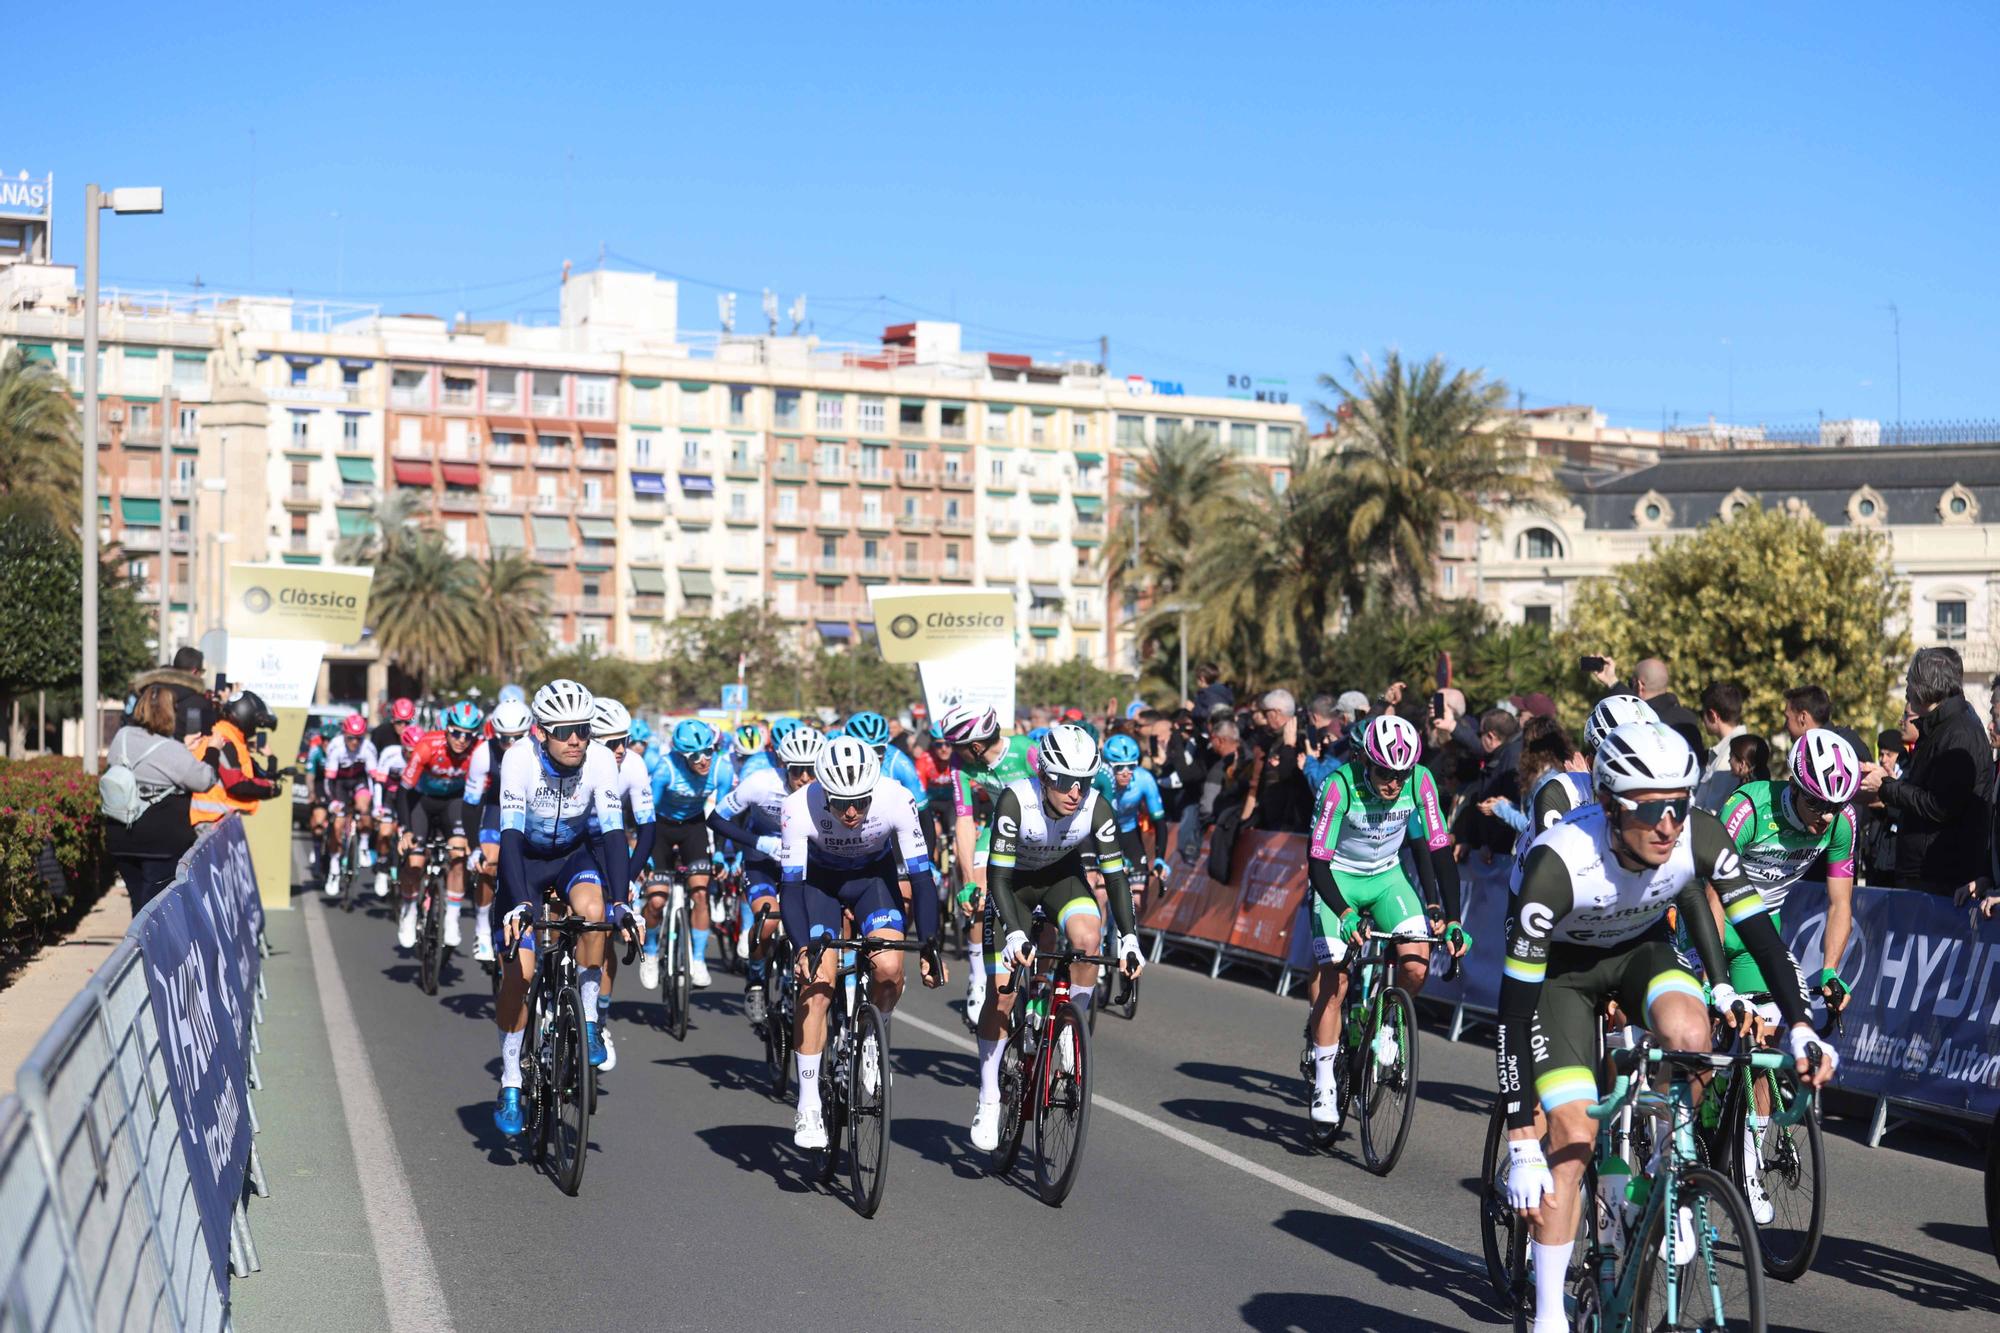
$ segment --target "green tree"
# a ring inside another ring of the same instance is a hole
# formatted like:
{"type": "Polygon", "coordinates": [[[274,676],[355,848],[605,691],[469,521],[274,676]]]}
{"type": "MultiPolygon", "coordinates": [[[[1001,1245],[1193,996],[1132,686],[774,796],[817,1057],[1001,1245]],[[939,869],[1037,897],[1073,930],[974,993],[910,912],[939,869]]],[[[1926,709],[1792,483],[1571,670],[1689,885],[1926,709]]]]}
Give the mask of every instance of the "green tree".
{"type": "Polygon", "coordinates": [[[416,522],[421,506],[428,501],[428,493],[418,489],[398,487],[384,493],[371,511],[369,526],[365,531],[341,538],[336,546],[335,559],[341,564],[360,565],[376,564],[421,531],[416,522]]]}
{"type": "Polygon", "coordinates": [[[377,561],[368,610],[376,642],[391,661],[417,681],[420,692],[432,683],[487,664],[480,660],[489,608],[482,603],[479,574],[474,563],[454,553],[439,533],[421,529],[391,543],[377,561]]]}
{"type": "Polygon", "coordinates": [[[502,681],[515,680],[522,665],[541,651],[545,637],[545,625],[550,603],[550,585],[547,573],[522,552],[498,552],[477,566],[481,608],[478,664],[482,669],[496,672],[502,681]]]}
{"type": "Polygon", "coordinates": [[[1135,687],[1129,677],[1107,671],[1079,656],[1066,662],[1022,664],[1017,670],[1016,698],[1018,707],[1024,709],[1039,705],[1082,708],[1091,717],[1098,717],[1107,701],[1117,701],[1120,716],[1135,687]]]}
{"type": "MultiPolygon", "coordinates": [[[[0,519],[0,707],[36,691],[49,691],[58,716],[75,716],[81,687],[82,551],[70,532],[49,519],[18,513],[0,519]]],[[[101,698],[122,697],[132,675],[151,665],[150,617],[114,556],[100,563],[98,579],[99,679],[101,698]]],[[[10,751],[19,754],[19,737],[10,737],[10,751]]]]}
{"type": "Polygon", "coordinates": [[[664,692],[664,671],[661,663],[644,662],[603,654],[590,644],[554,653],[534,663],[527,674],[537,684],[558,678],[577,680],[594,694],[617,699],[635,713],[657,711],[664,692]]]}
{"type": "Polygon", "coordinates": [[[739,608],[714,619],[684,618],[673,623],[665,632],[666,695],[678,708],[718,707],[722,686],[737,680],[741,661],[753,709],[761,713],[791,710],[814,702],[807,687],[810,672],[805,654],[800,650],[797,630],[761,606],[739,608]]]}
{"type": "Polygon", "coordinates": [[[82,452],[79,419],[65,382],[50,363],[29,361],[18,344],[0,357],[0,498],[6,512],[45,519],[59,532],[74,538],[80,521],[82,452]]]}
{"type": "Polygon", "coordinates": [[[1730,520],[1716,519],[1700,530],[1656,547],[1650,554],[1582,586],[1562,644],[1571,653],[1608,653],[1624,668],[1649,655],[1664,659],[1689,700],[1708,682],[1734,678],[1749,692],[1746,721],[1760,733],[1774,734],[1782,728],[1782,692],[1794,686],[1817,682],[1830,693],[1837,719],[1866,732],[1897,716],[1895,698],[1911,649],[1906,629],[1907,591],[1894,574],[1886,536],[1850,529],[1831,541],[1824,526],[1813,517],[1744,505],[1730,520]]]}
{"type": "Polygon", "coordinates": [[[912,701],[922,697],[917,668],[912,664],[897,664],[884,661],[875,645],[863,642],[839,650],[821,646],[810,661],[811,686],[807,693],[807,704],[831,707],[840,718],[865,708],[888,715],[900,712],[912,701]]]}
{"type": "Polygon", "coordinates": [[[1509,388],[1475,370],[1451,368],[1438,356],[1417,366],[1390,350],[1379,369],[1370,362],[1348,358],[1348,383],[1326,374],[1318,382],[1338,400],[1318,407],[1341,423],[1335,456],[1350,485],[1344,547],[1350,562],[1369,571],[1369,594],[1404,606],[1426,602],[1442,522],[1449,519],[1491,522],[1502,507],[1545,500],[1553,493],[1545,468],[1525,449],[1505,413],[1509,388]]]}

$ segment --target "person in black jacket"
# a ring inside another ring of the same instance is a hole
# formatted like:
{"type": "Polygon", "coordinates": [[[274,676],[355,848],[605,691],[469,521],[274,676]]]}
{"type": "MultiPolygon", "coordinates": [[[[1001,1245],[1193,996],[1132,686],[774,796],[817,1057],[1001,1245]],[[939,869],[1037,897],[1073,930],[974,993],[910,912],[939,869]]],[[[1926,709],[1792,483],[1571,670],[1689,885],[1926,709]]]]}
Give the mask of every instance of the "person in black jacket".
{"type": "Polygon", "coordinates": [[[152,802],[131,825],[106,817],[106,844],[129,894],[135,917],[152,898],[171,884],[178,862],[195,841],[197,831],[188,818],[192,794],[207,790],[218,782],[215,770],[195,757],[174,735],[176,695],[170,684],[154,683],[140,690],[128,723],[115,735],[107,752],[108,762],[131,768],[141,800],[152,802]]]}
{"type": "Polygon", "coordinates": [[[1486,757],[1479,775],[1462,788],[1452,831],[1462,861],[1473,850],[1482,850],[1494,856],[1512,852],[1517,834],[1502,819],[1482,811],[1479,804],[1491,797],[1519,797],[1519,766],[1523,741],[1519,720],[1512,712],[1496,707],[1481,716],[1478,726],[1478,741],[1486,757]]]}
{"type": "Polygon", "coordinates": [[[1895,821],[1895,872],[1899,885],[1941,894],[1956,894],[1988,873],[1989,827],[1988,802],[1994,779],[1993,755],[1984,722],[1962,694],[1962,662],[1955,649],[1923,648],[1914,655],[1906,680],[1906,699],[1916,718],[1917,744],[1907,758],[1901,778],[1891,778],[1878,763],[1864,763],[1860,797],[1879,802],[1895,821]]]}
{"type": "Polygon", "coordinates": [[[151,686],[162,686],[168,690],[171,698],[172,738],[183,741],[192,736],[206,735],[213,727],[217,717],[217,709],[200,676],[204,666],[204,656],[196,647],[182,647],[173,657],[171,665],[143,673],[134,679],[132,695],[127,705],[128,725],[132,725],[140,696],[151,686]]]}

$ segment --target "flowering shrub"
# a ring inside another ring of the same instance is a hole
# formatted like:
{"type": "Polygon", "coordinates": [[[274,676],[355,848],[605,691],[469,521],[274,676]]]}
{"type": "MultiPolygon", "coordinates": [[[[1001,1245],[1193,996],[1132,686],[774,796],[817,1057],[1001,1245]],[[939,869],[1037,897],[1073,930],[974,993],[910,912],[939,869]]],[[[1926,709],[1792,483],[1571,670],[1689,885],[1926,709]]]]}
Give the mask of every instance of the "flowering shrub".
{"type": "Polygon", "coordinates": [[[35,947],[58,923],[87,909],[110,878],[112,868],[104,854],[103,820],[96,783],[74,758],[49,757],[17,762],[0,761],[0,952],[15,953],[35,947]],[[67,881],[68,898],[60,899],[50,891],[37,867],[50,844],[67,881]]]}

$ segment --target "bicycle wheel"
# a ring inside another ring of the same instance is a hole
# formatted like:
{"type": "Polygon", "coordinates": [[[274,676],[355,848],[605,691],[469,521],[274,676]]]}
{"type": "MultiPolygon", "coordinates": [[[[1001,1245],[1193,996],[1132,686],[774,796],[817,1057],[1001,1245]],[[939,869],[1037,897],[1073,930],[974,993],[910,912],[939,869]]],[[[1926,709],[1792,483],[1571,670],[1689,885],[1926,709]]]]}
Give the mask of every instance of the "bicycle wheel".
{"type": "MultiPolygon", "coordinates": [[[[1762,1136],[1760,1180],[1774,1210],[1773,1222],[1759,1227],[1758,1239],[1765,1273],[1786,1283],[1795,1281],[1810,1268],[1823,1234],[1826,1202],[1824,1148],[1815,1107],[1796,1126],[1767,1126],[1762,1136]]],[[[1728,1175],[1748,1201],[1749,1193],[1744,1135],[1749,1098],[1732,1096],[1724,1128],[1726,1139],[1717,1160],[1728,1162],[1728,1175]]],[[[1770,1091],[1773,1113],[1793,1105],[1801,1092],[1795,1072],[1789,1069],[1755,1076],[1770,1091]]]]}
{"type": "Polygon", "coordinates": [[[1124,987],[1124,996],[1120,1009],[1121,1016],[1127,1021],[1134,1019],[1138,1005],[1140,978],[1134,977],[1121,980],[1124,987]]]}
{"type": "Polygon", "coordinates": [[[564,988],[559,998],[554,1038],[555,1058],[553,1097],[552,1164],[557,1183],[565,1193],[574,1196],[579,1192],[589,1140],[590,1098],[589,1093],[590,1067],[580,999],[574,988],[564,988]]]}
{"type": "Polygon", "coordinates": [[[438,990],[443,951],[443,922],[445,907],[444,887],[440,877],[429,877],[426,886],[427,900],[419,943],[420,961],[420,985],[427,996],[435,996],[438,990]]]}
{"type": "Polygon", "coordinates": [[[1406,990],[1391,986],[1383,994],[1379,1020],[1371,1024],[1360,1049],[1360,1130],[1365,1166],[1376,1175],[1386,1175],[1394,1168],[1404,1148],[1414,1116],[1418,1078],[1417,1028],[1414,1005],[1406,990]],[[1385,1064],[1380,1055],[1384,1043],[1394,1045],[1393,1057],[1385,1064]]]}
{"type": "Polygon", "coordinates": [[[1059,1207],[1074,1186],[1083,1155],[1090,1108],[1091,1076],[1089,1030],[1072,1004],[1063,1004],[1051,1016],[1047,1057],[1042,1061],[1043,1086],[1035,1107],[1037,1188],[1044,1203],[1059,1207]]]}
{"type": "MultiPolygon", "coordinates": [[[[777,958],[769,962],[766,983],[767,1015],[764,1025],[764,1037],[767,1068],[771,1078],[771,1095],[783,1103],[788,1097],[793,1065],[791,1004],[789,998],[790,985],[777,958]]],[[[788,960],[783,966],[789,968],[788,960]]]]}
{"type": "Polygon", "coordinates": [[[856,1210],[864,1217],[873,1217],[880,1206],[886,1184],[886,1161],[890,1143],[891,1108],[888,1034],[886,1024],[873,1003],[862,1003],[854,1022],[854,1053],[849,1065],[846,1101],[848,1125],[849,1169],[856,1210]]]}
{"type": "Polygon", "coordinates": [[[846,1123],[843,1104],[846,1090],[844,1080],[824,1077],[830,1072],[829,1066],[838,1067],[836,1055],[841,1049],[845,1021],[830,1021],[827,1043],[823,1050],[821,1088],[822,1112],[827,1134],[827,1146],[820,1150],[814,1173],[815,1180],[822,1185],[830,1185],[837,1174],[841,1142],[846,1123]]]}
{"type": "Polygon", "coordinates": [[[685,1041],[689,1023],[691,998],[691,940],[687,909],[684,903],[675,910],[673,917],[673,948],[666,983],[674,988],[674,996],[669,1015],[669,1030],[677,1041],[685,1041]]]}
{"type": "Polygon", "coordinates": [[[357,882],[359,874],[356,840],[351,832],[339,842],[339,855],[341,859],[341,875],[342,887],[341,904],[343,911],[351,913],[354,909],[357,893],[357,882]]]}
{"type": "Polygon", "coordinates": [[[994,1174],[1003,1174],[1011,1169],[1017,1158],[1025,1130],[1030,1081],[1036,1077],[1034,1065],[1025,1055],[1025,1014],[1018,1002],[1015,1011],[1015,1029],[1003,1049],[999,1078],[1002,1106],[999,1142],[989,1161],[989,1170],[994,1174]]]}
{"type": "Polygon", "coordinates": [[[530,1119],[529,1132],[533,1146],[532,1155],[537,1165],[544,1164],[548,1158],[553,1134],[553,1092],[555,1059],[552,1037],[542,1011],[547,1001],[538,980],[531,989],[524,1040],[523,1094],[530,1119]]]}
{"type": "Polygon", "coordinates": [[[1481,1160],[1480,1225],[1483,1252],[1488,1280],[1498,1297],[1510,1300],[1525,1277],[1524,1256],[1529,1226],[1508,1202],[1503,1172],[1508,1153],[1505,1105],[1497,1097],[1489,1118],[1481,1160]]]}
{"type": "Polygon", "coordinates": [[[1665,1208],[1650,1209],[1634,1256],[1641,1266],[1635,1291],[1636,1328],[1764,1329],[1763,1274],[1754,1224],[1741,1195],[1725,1176],[1705,1166],[1684,1167],[1675,1184],[1674,1210],[1681,1220],[1669,1220],[1665,1208]]]}

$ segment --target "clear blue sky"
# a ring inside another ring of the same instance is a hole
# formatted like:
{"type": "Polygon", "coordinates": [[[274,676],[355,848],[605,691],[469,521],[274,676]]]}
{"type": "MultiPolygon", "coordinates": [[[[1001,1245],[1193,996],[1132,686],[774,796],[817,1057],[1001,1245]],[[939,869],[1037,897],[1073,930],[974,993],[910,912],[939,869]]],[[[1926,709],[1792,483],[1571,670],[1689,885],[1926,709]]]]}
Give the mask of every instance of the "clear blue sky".
{"type": "MultiPolygon", "coordinates": [[[[1662,412],[1776,422],[1896,414],[1890,301],[1901,306],[1905,418],[2000,417],[2000,98],[2000,10],[1989,4],[1548,5],[1544,4],[695,6],[401,5],[176,7],[103,0],[38,10],[30,57],[9,62],[10,131],[0,143],[0,169],[57,173],[59,259],[80,260],[83,184],[163,184],[167,215],[107,221],[105,275],[122,282],[291,291],[485,318],[552,312],[560,262],[611,256],[739,290],[741,319],[755,322],[761,287],[804,293],[822,337],[863,339],[918,310],[960,318],[976,347],[1087,355],[1108,334],[1113,368],[1220,392],[1229,371],[1284,378],[1305,399],[1317,373],[1386,346],[1484,367],[1536,403],[1593,401],[1623,424],[1658,425],[1662,412]]],[[[683,326],[714,326],[713,288],[683,284],[683,326]]]]}

